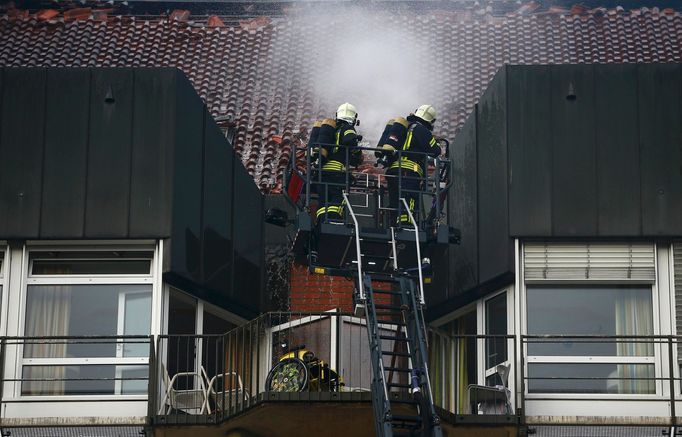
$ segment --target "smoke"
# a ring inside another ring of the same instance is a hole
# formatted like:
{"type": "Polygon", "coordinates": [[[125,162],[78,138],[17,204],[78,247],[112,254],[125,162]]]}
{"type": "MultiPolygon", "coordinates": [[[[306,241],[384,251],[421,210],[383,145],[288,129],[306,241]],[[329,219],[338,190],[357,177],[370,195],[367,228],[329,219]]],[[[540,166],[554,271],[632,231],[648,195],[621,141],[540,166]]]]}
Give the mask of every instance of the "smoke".
{"type": "Polygon", "coordinates": [[[339,104],[349,102],[356,106],[361,123],[358,130],[371,145],[376,144],[387,120],[399,116],[406,116],[423,103],[437,105],[439,82],[437,60],[432,59],[431,32],[421,26],[419,18],[413,14],[397,14],[360,6],[332,6],[329,11],[311,10],[306,5],[291,12],[285,26],[277,33],[273,47],[288,47],[286,59],[275,57],[274,62],[289,62],[293,59],[301,59],[300,68],[304,69],[299,86],[312,92],[322,114],[313,114],[331,117],[339,104]]]}

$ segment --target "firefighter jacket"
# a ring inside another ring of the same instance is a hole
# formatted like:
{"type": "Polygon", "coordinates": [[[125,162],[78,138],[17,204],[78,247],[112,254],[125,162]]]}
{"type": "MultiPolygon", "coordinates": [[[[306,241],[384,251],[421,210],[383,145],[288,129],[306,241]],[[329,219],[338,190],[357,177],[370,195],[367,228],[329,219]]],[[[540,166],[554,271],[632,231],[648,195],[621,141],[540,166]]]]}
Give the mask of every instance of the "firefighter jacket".
{"type": "Polygon", "coordinates": [[[403,123],[394,123],[387,144],[391,145],[397,150],[401,151],[399,160],[396,152],[388,169],[401,168],[413,171],[423,177],[426,163],[426,155],[434,158],[439,156],[441,152],[440,148],[432,134],[430,125],[414,115],[409,115],[406,120],[408,124],[406,128],[403,123]],[[404,141],[400,142],[402,135],[404,131],[404,141]]]}
{"type": "Polygon", "coordinates": [[[326,152],[326,161],[321,168],[325,171],[345,171],[349,164],[348,159],[351,165],[358,165],[361,155],[361,150],[356,149],[359,138],[353,126],[345,121],[337,120],[336,125],[335,136],[333,144],[326,146],[322,145],[326,152]]]}

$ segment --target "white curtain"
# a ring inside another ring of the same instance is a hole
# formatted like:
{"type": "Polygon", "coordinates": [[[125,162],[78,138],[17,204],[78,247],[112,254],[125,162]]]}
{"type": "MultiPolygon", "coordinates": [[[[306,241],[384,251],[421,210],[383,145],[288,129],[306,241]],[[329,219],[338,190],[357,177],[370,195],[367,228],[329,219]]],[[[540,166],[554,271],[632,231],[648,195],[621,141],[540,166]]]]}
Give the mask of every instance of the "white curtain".
{"type": "MultiPolygon", "coordinates": [[[[653,335],[653,313],[651,296],[637,289],[624,289],[619,292],[619,298],[615,304],[616,335],[625,336],[653,335]]],[[[618,393],[631,394],[643,394],[655,392],[655,381],[651,380],[633,379],[637,378],[645,378],[655,376],[649,370],[651,366],[646,365],[622,364],[617,367],[617,374],[619,378],[626,378],[618,380],[618,393]]],[[[653,343],[642,339],[622,339],[617,345],[617,356],[653,356],[653,343]]]]}
{"type": "MultiPolygon", "coordinates": [[[[69,334],[69,322],[70,316],[72,287],[67,285],[32,286],[28,288],[27,305],[27,315],[25,335],[38,337],[47,336],[65,336],[69,334]]],[[[24,378],[39,380],[25,382],[21,392],[26,395],[64,395],[65,383],[65,366],[26,366],[24,370],[24,378]]],[[[67,346],[65,340],[56,340],[50,341],[40,340],[34,341],[28,340],[24,350],[24,358],[66,358],[67,346]]]]}

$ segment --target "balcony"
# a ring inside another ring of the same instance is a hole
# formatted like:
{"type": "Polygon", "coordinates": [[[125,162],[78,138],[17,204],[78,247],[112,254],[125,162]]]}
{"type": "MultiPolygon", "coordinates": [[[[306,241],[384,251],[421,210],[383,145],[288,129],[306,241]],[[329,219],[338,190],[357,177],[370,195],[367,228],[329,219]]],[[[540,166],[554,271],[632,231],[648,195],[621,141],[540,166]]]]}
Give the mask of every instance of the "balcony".
{"type": "MultiPolygon", "coordinates": [[[[192,430],[219,435],[237,429],[264,436],[293,435],[303,432],[324,432],[330,435],[364,435],[375,426],[370,391],[371,373],[365,321],[350,314],[327,312],[319,313],[267,313],[223,335],[192,335],[85,337],[0,337],[0,357],[2,380],[1,428],[11,430],[19,427],[104,425],[154,429],[154,435],[173,436],[192,430]]],[[[503,433],[528,426],[539,430],[577,421],[602,426],[646,425],[654,429],[666,430],[676,423],[682,400],[677,355],[680,337],[664,336],[599,337],[451,335],[433,328],[429,330],[430,382],[444,429],[460,433],[503,433]],[[522,375],[515,374],[518,368],[525,369],[522,375]]],[[[410,399],[408,390],[395,388],[389,394],[396,399],[410,399]]],[[[388,323],[380,327],[387,334],[395,333],[399,326],[388,323]]],[[[400,349],[400,342],[383,345],[385,349],[400,349]]],[[[398,374],[387,374],[388,380],[403,382],[398,374]]],[[[389,367],[401,367],[397,361],[389,367]]]]}
{"type": "MultiPolygon", "coordinates": [[[[371,379],[370,357],[365,320],[349,314],[334,312],[318,313],[272,313],[266,314],[224,335],[214,336],[196,336],[186,335],[160,336],[156,348],[159,357],[154,371],[156,386],[150,389],[150,405],[154,405],[152,420],[156,429],[169,436],[180,435],[190,426],[201,428],[211,424],[223,432],[235,429],[246,430],[257,435],[298,435],[302,432],[323,432],[330,435],[367,435],[367,431],[375,428],[370,389],[371,379]]],[[[514,413],[511,396],[509,410],[495,412],[494,416],[478,414],[478,407],[485,399],[476,400],[475,396],[484,396],[484,387],[472,387],[470,393],[475,397],[466,405],[474,405],[474,411],[448,411],[449,404],[439,403],[447,408],[439,408],[444,430],[457,428],[459,433],[468,427],[477,433],[483,426],[503,432],[516,428],[518,421],[514,413]]],[[[503,349],[510,363],[515,357],[513,336],[482,339],[492,346],[503,349]]],[[[408,390],[393,387],[389,395],[398,400],[412,399],[408,390]]],[[[388,381],[407,384],[407,375],[387,372],[388,381]]],[[[386,322],[379,327],[388,338],[400,327],[386,322]]],[[[403,343],[384,340],[383,349],[400,352],[403,343]]],[[[436,392],[443,401],[444,378],[441,373],[431,380],[440,386],[436,392]]],[[[440,337],[440,345],[450,342],[449,349],[456,350],[459,339],[440,337]]],[[[404,357],[396,356],[388,367],[405,367],[404,357]]]]}
{"type": "MultiPolygon", "coordinates": [[[[570,336],[552,335],[532,336],[521,336],[524,353],[521,357],[525,371],[521,380],[520,397],[520,406],[525,413],[524,421],[532,428],[542,429],[559,424],[580,422],[585,425],[612,425],[616,436],[624,433],[622,428],[630,425],[639,430],[631,435],[668,435],[679,422],[679,413],[682,406],[682,394],[679,374],[678,349],[682,345],[680,336],[570,336]]],[[[612,435],[603,430],[603,435],[612,435]]]]}
{"type": "Polygon", "coordinates": [[[98,429],[115,426],[120,436],[137,435],[148,422],[148,395],[150,363],[154,361],[154,342],[150,336],[54,336],[50,337],[0,337],[0,374],[2,378],[2,391],[0,425],[4,431],[12,432],[15,427],[29,433],[32,428],[49,426],[74,427],[92,426],[98,429]]]}

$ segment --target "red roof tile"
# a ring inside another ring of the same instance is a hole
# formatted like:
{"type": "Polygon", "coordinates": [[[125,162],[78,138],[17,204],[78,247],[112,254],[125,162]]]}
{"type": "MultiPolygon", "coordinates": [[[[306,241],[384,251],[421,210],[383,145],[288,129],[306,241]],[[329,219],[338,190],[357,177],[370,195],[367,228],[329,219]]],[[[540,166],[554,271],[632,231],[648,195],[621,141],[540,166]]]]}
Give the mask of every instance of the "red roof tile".
{"type": "Polygon", "coordinates": [[[225,25],[221,19],[218,16],[214,15],[210,15],[207,21],[207,26],[210,27],[225,27],[225,25]]]}
{"type": "MultiPolygon", "coordinates": [[[[196,19],[186,11],[175,11],[168,17],[145,18],[109,15],[107,21],[97,21],[92,14],[104,15],[88,8],[67,11],[60,17],[49,11],[42,11],[31,17],[19,11],[0,17],[0,66],[176,66],[186,73],[214,117],[229,119],[236,127],[234,148],[263,191],[279,191],[283,167],[288,161],[292,141],[311,126],[313,120],[329,114],[338,102],[335,98],[325,102],[314,90],[314,78],[327,75],[332,67],[319,63],[311,66],[307,55],[322,47],[334,47],[334,40],[328,29],[340,24],[334,20],[301,20],[297,14],[239,20],[215,17],[196,19]]],[[[457,11],[435,11],[412,14],[389,13],[369,20],[389,20],[395,28],[408,28],[416,22],[430,29],[433,42],[432,51],[420,54],[420,61],[437,60],[439,80],[425,86],[439,112],[438,134],[449,137],[455,134],[497,70],[506,63],[523,64],[638,62],[680,62],[682,58],[682,15],[673,9],[643,8],[633,10],[574,7],[569,11],[559,8],[539,10],[536,2],[527,2],[521,7],[501,15],[491,15],[489,9],[457,11]]]]}
{"type": "Polygon", "coordinates": [[[41,21],[45,21],[50,20],[58,16],[59,15],[59,11],[52,9],[44,9],[46,10],[41,10],[39,11],[35,14],[37,19],[41,21]]]}
{"type": "Polygon", "coordinates": [[[85,20],[89,18],[92,12],[92,8],[78,8],[74,9],[71,9],[64,12],[64,20],[66,21],[81,20],[85,20]]]}

